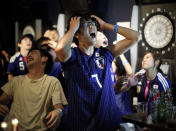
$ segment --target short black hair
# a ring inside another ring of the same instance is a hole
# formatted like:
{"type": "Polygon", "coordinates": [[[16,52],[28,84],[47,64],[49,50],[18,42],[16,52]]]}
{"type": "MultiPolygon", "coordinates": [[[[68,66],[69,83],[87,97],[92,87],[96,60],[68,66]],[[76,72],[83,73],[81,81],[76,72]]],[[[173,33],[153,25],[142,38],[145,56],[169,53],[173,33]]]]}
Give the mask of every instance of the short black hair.
{"type": "Polygon", "coordinates": [[[88,13],[88,14],[75,13],[71,14],[67,22],[67,32],[70,26],[70,21],[72,17],[77,17],[75,16],[80,17],[81,17],[80,22],[80,26],[82,22],[85,21],[91,20],[91,21],[95,22],[97,29],[99,30],[100,25],[99,24],[97,20],[93,17],[90,16],[92,15],[88,13]]]}
{"type": "Polygon", "coordinates": [[[41,37],[36,41],[37,47],[38,48],[45,49],[43,50],[50,51],[51,47],[48,46],[49,42],[48,44],[47,41],[50,41],[50,38],[42,36],[43,37],[41,37]],[[45,44],[42,43],[44,43],[45,41],[45,44]]]}
{"type": "Polygon", "coordinates": [[[59,33],[56,27],[50,26],[49,26],[44,30],[43,35],[44,35],[46,31],[50,30],[51,31],[57,31],[55,32],[59,33]]]}
{"type": "Polygon", "coordinates": [[[160,67],[162,63],[162,60],[160,54],[158,54],[153,50],[149,50],[145,52],[143,57],[147,54],[151,53],[154,60],[154,61],[159,60],[159,63],[157,67],[158,72],[163,73],[163,72],[160,67]]]}
{"type": "Polygon", "coordinates": [[[26,34],[22,36],[18,41],[18,43],[21,43],[22,40],[27,37],[28,38],[33,42],[34,39],[32,34],[26,34]]]}
{"type": "Polygon", "coordinates": [[[41,57],[45,57],[44,56],[48,57],[48,59],[46,63],[46,65],[44,71],[45,74],[49,74],[51,71],[53,67],[53,62],[54,64],[52,57],[49,52],[45,50],[40,48],[35,47],[31,49],[30,49],[29,53],[34,50],[39,50],[40,52],[41,57]]]}
{"type": "Polygon", "coordinates": [[[36,42],[37,46],[38,47],[39,47],[44,43],[42,42],[50,41],[50,38],[42,36],[41,38],[40,36],[39,40],[38,38],[36,42]]]}
{"type": "MultiPolygon", "coordinates": [[[[28,38],[32,41],[32,48],[35,44],[33,43],[35,42],[32,34],[26,34],[22,36],[18,41],[18,43],[21,43],[22,40],[27,37],[28,38]]],[[[18,47],[19,52],[20,50],[20,48],[18,47]]]]}

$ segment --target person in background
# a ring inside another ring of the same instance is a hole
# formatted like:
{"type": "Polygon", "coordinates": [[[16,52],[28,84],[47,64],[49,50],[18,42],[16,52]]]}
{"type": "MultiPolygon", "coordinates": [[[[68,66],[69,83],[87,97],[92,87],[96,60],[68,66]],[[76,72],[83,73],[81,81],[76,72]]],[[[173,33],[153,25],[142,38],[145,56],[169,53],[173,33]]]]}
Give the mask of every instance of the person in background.
{"type": "Polygon", "coordinates": [[[7,62],[9,62],[9,58],[10,60],[9,56],[10,57],[6,50],[2,49],[1,52],[1,53],[4,57],[7,62]]]}
{"type": "Polygon", "coordinates": [[[58,42],[59,38],[59,31],[58,33],[57,28],[53,27],[50,27],[46,29],[43,35],[44,37],[48,37],[49,39],[53,41],[58,42]]]}
{"type": "Polygon", "coordinates": [[[6,83],[5,76],[3,72],[4,72],[3,67],[2,61],[0,59],[0,88],[6,83]]]}
{"type": "Polygon", "coordinates": [[[69,28],[67,32],[61,39],[55,49],[58,59],[62,62],[63,66],[64,73],[64,77],[66,81],[66,85],[68,88],[68,116],[66,119],[65,127],[66,127],[71,131],[86,131],[90,130],[97,131],[115,131],[119,128],[120,124],[120,112],[116,104],[115,100],[115,96],[114,89],[111,83],[111,74],[110,70],[112,62],[115,56],[118,56],[131,46],[132,46],[134,42],[138,40],[139,33],[133,30],[116,25],[115,26],[106,22],[105,22],[96,16],[80,15],[76,15],[71,17],[69,21],[69,28]],[[96,44],[96,40],[97,30],[98,24],[100,30],[111,30],[122,35],[126,38],[114,45],[110,45],[105,48],[101,48],[95,49],[93,44],[96,44]],[[77,39],[78,47],[72,48],[71,46],[73,39],[77,39]]]}
{"type": "MultiPolygon", "coordinates": [[[[130,64],[126,58],[124,54],[120,54],[119,57],[122,63],[126,73],[123,72],[122,74],[122,72],[118,66],[116,58],[113,60],[112,64],[112,68],[110,69],[114,76],[115,73],[115,78],[117,81],[117,74],[124,75],[127,73],[127,75],[131,75],[132,73],[132,69],[130,64]]],[[[95,45],[96,48],[105,47],[109,46],[108,45],[108,40],[106,36],[105,36],[103,32],[97,31],[97,35],[96,40],[97,38],[97,43],[95,45]]],[[[113,80],[114,82],[116,81],[114,80],[113,80]]]]}
{"type": "Polygon", "coordinates": [[[119,57],[123,67],[119,67],[121,66],[120,63],[116,63],[120,61],[117,61],[117,59],[113,60],[115,61],[114,63],[116,64],[116,68],[114,68],[114,70],[116,78],[117,83],[120,82],[122,82],[122,87],[118,88],[120,87],[114,86],[116,93],[116,100],[118,107],[122,110],[120,110],[122,114],[123,115],[121,116],[126,115],[131,113],[131,102],[129,92],[128,93],[129,88],[135,85],[135,83],[130,82],[128,90],[127,90],[123,87],[124,85],[125,87],[129,80],[132,81],[132,79],[136,79],[134,75],[132,73],[132,68],[130,64],[126,58],[124,54],[121,54],[119,57]],[[119,88],[122,92],[120,94],[119,92],[119,88]]]}
{"type": "Polygon", "coordinates": [[[171,82],[166,78],[162,72],[161,68],[160,70],[161,61],[153,51],[147,51],[144,56],[142,62],[142,71],[135,73],[141,75],[141,81],[138,83],[137,88],[137,92],[139,95],[139,101],[143,101],[144,102],[148,101],[148,99],[150,95],[150,91],[151,89],[156,87],[157,88],[161,91],[159,92],[166,92],[166,90],[172,86],[171,82]]]}
{"type": "MultiPolygon", "coordinates": [[[[119,63],[117,66],[117,62],[115,57],[112,63],[112,68],[110,68],[112,81],[114,85],[114,87],[116,94],[116,100],[118,108],[119,108],[122,115],[126,115],[131,113],[131,106],[130,97],[127,91],[127,88],[125,84],[123,83],[128,83],[129,89],[131,85],[132,86],[128,79],[133,79],[133,77],[129,77],[131,74],[132,76],[132,70],[131,66],[128,61],[124,55],[125,54],[122,54],[119,56],[125,70],[125,72],[121,71],[118,65],[120,65],[119,63]]],[[[104,47],[104,48],[108,46],[108,40],[106,36],[105,36],[103,32],[98,31],[97,34],[96,39],[97,37],[97,43],[95,45],[96,48],[104,47]]],[[[124,123],[124,121],[121,125],[120,130],[124,127],[128,128],[129,123],[124,123]]]]}
{"type": "MultiPolygon", "coordinates": [[[[54,128],[58,124],[62,114],[65,105],[68,105],[60,83],[55,77],[45,75],[51,71],[53,62],[51,55],[46,51],[41,49],[33,48],[28,52],[26,64],[27,64],[28,72],[26,75],[22,75],[14,77],[14,78],[2,87],[3,93],[0,97],[0,107],[3,107],[12,99],[13,99],[12,105],[10,111],[8,121],[8,130],[11,130],[11,119],[17,118],[19,122],[18,129],[21,130],[39,130],[46,131],[52,127],[54,128]]],[[[4,114],[6,112],[1,108],[0,110],[0,114],[4,114]]]]}
{"type": "Polygon", "coordinates": [[[97,48],[103,47],[107,47],[108,45],[108,40],[106,36],[105,36],[103,32],[97,31],[96,40],[97,38],[96,43],[94,46],[97,48]]]}
{"type": "Polygon", "coordinates": [[[32,47],[33,43],[33,36],[30,34],[25,34],[27,35],[23,35],[21,39],[19,40],[18,45],[20,52],[18,52],[10,58],[10,62],[9,62],[7,70],[8,76],[8,80],[11,80],[13,77],[14,76],[22,75],[27,74],[26,60],[27,54],[28,56],[29,51],[32,47]]]}
{"type": "MultiPolygon", "coordinates": [[[[150,114],[151,112],[151,104],[153,100],[153,97],[151,93],[154,88],[155,91],[155,89],[159,91],[157,94],[157,97],[161,97],[160,96],[158,93],[164,92],[165,94],[168,89],[170,90],[172,86],[171,82],[165,77],[160,68],[161,62],[162,64],[160,57],[156,55],[153,51],[150,50],[145,53],[141,63],[142,63],[142,69],[138,72],[135,75],[139,77],[140,80],[139,81],[136,86],[137,86],[137,95],[139,100],[137,101],[144,103],[147,107],[147,113],[150,114]]],[[[141,126],[141,128],[139,125],[138,129],[146,131],[147,130],[151,130],[150,128],[141,126]]]]}
{"type": "Polygon", "coordinates": [[[5,51],[7,50],[5,50],[0,47],[0,87],[2,87],[8,80],[7,69],[9,61],[9,57],[10,57],[8,53],[5,51]]]}

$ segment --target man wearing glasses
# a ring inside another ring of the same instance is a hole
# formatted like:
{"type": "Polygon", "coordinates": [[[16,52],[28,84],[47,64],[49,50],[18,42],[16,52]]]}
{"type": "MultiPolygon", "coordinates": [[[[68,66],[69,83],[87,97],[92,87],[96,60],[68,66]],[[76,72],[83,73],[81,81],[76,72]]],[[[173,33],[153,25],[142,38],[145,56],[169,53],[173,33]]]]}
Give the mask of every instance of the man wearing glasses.
{"type": "Polygon", "coordinates": [[[133,30],[116,25],[115,26],[111,24],[105,22],[96,16],[85,16],[77,15],[71,17],[69,22],[69,28],[67,32],[54,48],[56,52],[58,58],[62,63],[64,72],[64,76],[66,81],[66,85],[68,89],[68,109],[65,118],[66,122],[65,124],[69,131],[115,131],[119,128],[120,122],[120,112],[116,104],[115,95],[113,86],[111,78],[111,74],[110,69],[113,59],[128,49],[134,42],[138,40],[139,33],[133,30]],[[96,43],[96,39],[97,29],[102,30],[111,30],[124,36],[126,38],[123,40],[118,42],[114,45],[110,45],[105,48],[101,47],[97,49],[93,47],[96,43]],[[79,46],[71,49],[71,47],[73,41],[79,46]]]}

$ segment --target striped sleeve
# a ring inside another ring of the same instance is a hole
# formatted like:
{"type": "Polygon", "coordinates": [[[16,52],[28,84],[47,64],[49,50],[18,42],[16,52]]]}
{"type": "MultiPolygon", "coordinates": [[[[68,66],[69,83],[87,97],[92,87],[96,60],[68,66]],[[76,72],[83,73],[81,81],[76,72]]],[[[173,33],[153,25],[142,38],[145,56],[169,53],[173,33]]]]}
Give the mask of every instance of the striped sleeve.
{"type": "Polygon", "coordinates": [[[159,72],[158,71],[157,77],[160,83],[160,84],[165,92],[166,92],[167,87],[168,88],[171,88],[171,84],[169,80],[162,74],[159,72]]]}

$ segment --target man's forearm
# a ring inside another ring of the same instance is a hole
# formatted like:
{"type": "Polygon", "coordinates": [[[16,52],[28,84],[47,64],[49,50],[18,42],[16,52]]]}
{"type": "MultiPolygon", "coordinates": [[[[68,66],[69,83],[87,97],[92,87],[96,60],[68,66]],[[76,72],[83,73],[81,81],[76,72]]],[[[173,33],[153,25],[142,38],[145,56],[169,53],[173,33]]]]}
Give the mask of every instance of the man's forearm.
{"type": "Polygon", "coordinates": [[[70,30],[63,36],[64,37],[60,40],[59,41],[55,49],[55,51],[58,57],[61,62],[64,62],[70,57],[71,53],[70,55],[71,51],[71,46],[73,39],[74,35],[74,31],[70,30]]]}
{"type": "MultiPolygon", "coordinates": [[[[119,26],[117,30],[116,29],[116,33],[118,33],[123,36],[127,39],[130,40],[137,41],[139,36],[139,32],[132,30],[132,29],[120,26],[119,26]]],[[[104,25],[104,29],[107,30],[113,30],[114,32],[114,27],[116,26],[108,23],[105,23],[104,25]]]]}
{"type": "Polygon", "coordinates": [[[56,104],[55,106],[54,104],[54,109],[56,109],[61,108],[59,109],[64,110],[64,108],[62,104],[56,104]]]}

